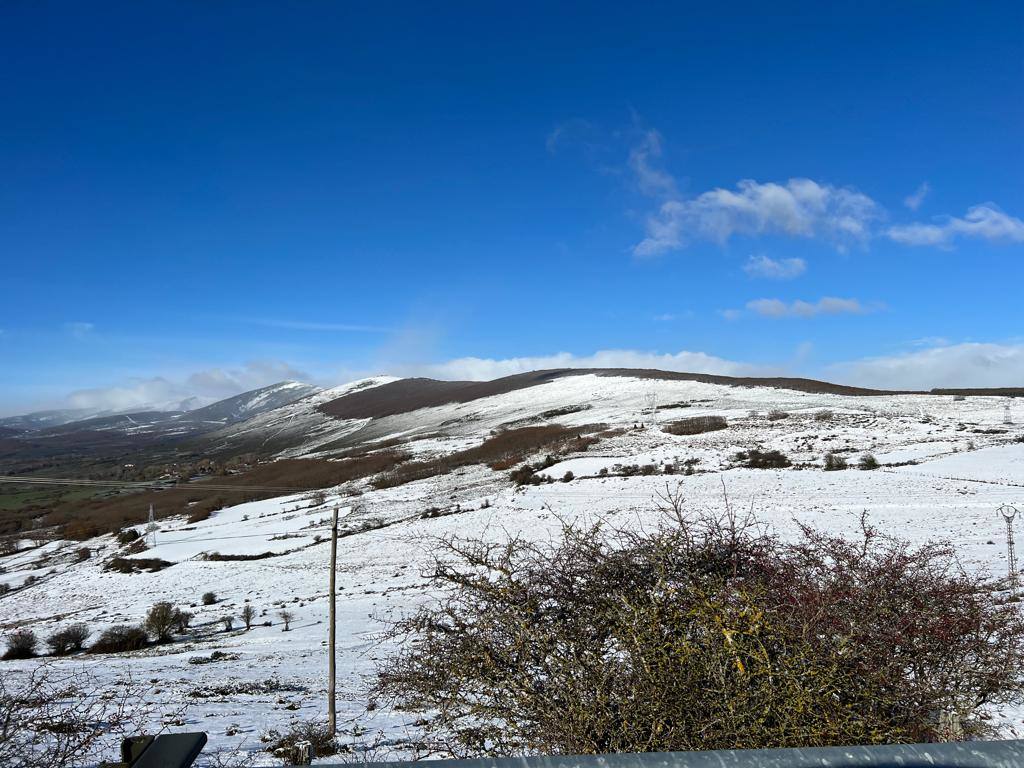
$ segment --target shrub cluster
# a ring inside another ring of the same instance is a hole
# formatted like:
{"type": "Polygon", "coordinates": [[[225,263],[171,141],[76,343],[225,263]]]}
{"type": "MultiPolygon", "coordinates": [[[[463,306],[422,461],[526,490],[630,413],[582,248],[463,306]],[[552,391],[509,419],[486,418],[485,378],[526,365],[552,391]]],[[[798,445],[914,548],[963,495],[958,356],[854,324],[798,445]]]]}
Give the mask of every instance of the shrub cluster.
{"type": "Polygon", "coordinates": [[[879,468],[880,464],[875,456],[870,453],[866,453],[858,460],[858,467],[862,470],[874,470],[879,468]]]}
{"type": "Polygon", "coordinates": [[[735,456],[736,460],[742,463],[744,467],[761,469],[784,468],[791,466],[792,463],[788,457],[778,450],[773,450],[763,451],[759,449],[750,449],[750,450],[738,452],[735,456]]]}
{"type": "Polygon", "coordinates": [[[662,431],[675,435],[692,435],[728,428],[728,421],[723,416],[700,416],[680,420],[663,425],[662,431]]]}
{"type": "Polygon", "coordinates": [[[127,652],[139,650],[146,647],[148,643],[148,636],[146,631],[142,626],[120,625],[104,630],[90,648],[88,652],[98,654],[127,652]]]}
{"type": "Polygon", "coordinates": [[[50,635],[46,641],[53,655],[62,656],[82,649],[91,632],[84,623],[75,623],[50,635]]]}
{"type": "Polygon", "coordinates": [[[942,738],[943,713],[959,716],[965,738],[983,738],[996,730],[985,711],[1024,699],[1024,627],[1019,604],[997,600],[990,584],[956,567],[952,549],[934,543],[915,548],[863,526],[862,536],[848,541],[805,527],[796,542],[786,544],[745,520],[679,517],[677,521],[647,532],[566,526],[559,542],[450,540],[435,562],[432,581],[438,597],[391,627],[399,651],[380,663],[374,696],[410,711],[432,713],[423,723],[426,746],[454,751],[459,757],[727,749],[919,742],[942,738]]]}
{"type": "Polygon", "coordinates": [[[5,660],[27,659],[35,656],[38,643],[38,639],[35,633],[29,629],[18,629],[6,637],[6,650],[2,657],[5,660]]]}
{"type": "Polygon", "coordinates": [[[832,452],[827,452],[824,457],[823,467],[824,471],[834,471],[845,470],[848,465],[846,459],[842,456],[832,452]]]}

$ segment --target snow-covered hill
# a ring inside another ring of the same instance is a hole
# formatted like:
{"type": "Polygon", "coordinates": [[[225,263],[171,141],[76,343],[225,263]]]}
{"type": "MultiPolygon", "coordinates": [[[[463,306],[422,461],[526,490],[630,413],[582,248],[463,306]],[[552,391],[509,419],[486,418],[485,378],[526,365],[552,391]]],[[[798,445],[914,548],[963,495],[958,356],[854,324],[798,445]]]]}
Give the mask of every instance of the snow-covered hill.
{"type": "MultiPolygon", "coordinates": [[[[557,423],[599,438],[583,452],[562,455],[543,472],[558,482],[515,488],[507,472],[472,463],[435,476],[376,490],[367,477],[329,490],[325,499],[306,493],[231,506],[196,524],[179,518],[162,521],[153,547],[128,556],[109,535],[85,542],[93,556],[79,562],[76,542],[54,542],[38,548],[25,541],[20,552],[2,559],[0,580],[15,589],[0,599],[0,626],[5,631],[22,625],[42,635],[78,620],[97,630],[115,624],[139,622],[153,602],[166,599],[195,613],[192,635],[132,655],[71,657],[59,665],[84,665],[112,681],[126,669],[153,684],[152,701],[165,712],[190,702],[183,728],[208,731],[212,750],[258,750],[261,732],[323,715],[325,705],[328,527],[332,507],[340,506],[344,536],[339,542],[339,723],[371,730],[353,740],[372,740],[377,728],[397,755],[419,714],[379,708],[366,712],[365,684],[377,658],[388,651],[374,639],[378,618],[427,598],[421,569],[428,563],[435,538],[452,534],[498,538],[510,535],[549,536],[560,519],[611,519],[622,525],[643,525],[655,520],[655,491],[678,481],[691,507],[719,509],[728,501],[750,507],[784,536],[798,521],[841,532],[853,532],[864,512],[879,529],[917,541],[938,537],[954,540],[965,567],[1004,574],[1006,563],[999,504],[1024,502],[1024,427],[1005,423],[1003,398],[920,395],[846,395],[582,373],[488,396],[376,417],[336,418],[324,413],[323,405],[395,381],[383,376],[316,393],[214,432],[211,445],[264,444],[285,457],[330,457],[358,445],[400,448],[418,459],[439,457],[479,445],[498,430],[557,423]],[[781,450],[794,464],[785,470],[742,469],[733,455],[754,448],[781,450]],[[118,552],[130,558],[158,558],[174,564],[156,572],[127,574],[103,570],[103,563],[118,552]],[[682,437],[662,429],[669,422],[701,415],[723,416],[728,428],[682,437]],[[878,471],[821,471],[826,451],[855,460],[869,451],[884,465],[878,471]],[[261,612],[254,629],[224,631],[220,618],[238,614],[247,602],[261,612]],[[283,632],[278,612],[284,607],[296,615],[291,631],[283,632]],[[690,461],[694,474],[666,474],[690,461]],[[219,602],[203,606],[200,596],[211,590],[219,602]],[[214,650],[227,655],[210,662],[214,650]]],[[[1022,732],[1023,711],[998,712],[1008,734],[1022,732]]],[[[3,674],[24,671],[36,662],[1,662],[3,674]]],[[[1024,422],[1024,406],[1013,406],[1012,420],[1024,422]]]]}

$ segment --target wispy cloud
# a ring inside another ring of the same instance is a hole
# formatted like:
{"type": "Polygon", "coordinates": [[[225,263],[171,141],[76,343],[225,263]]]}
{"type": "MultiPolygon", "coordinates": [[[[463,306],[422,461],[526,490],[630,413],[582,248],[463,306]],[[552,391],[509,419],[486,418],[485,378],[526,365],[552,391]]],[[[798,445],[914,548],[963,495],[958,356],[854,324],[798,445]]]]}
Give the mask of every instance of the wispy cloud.
{"type": "Polygon", "coordinates": [[[386,333],[393,332],[393,329],[379,326],[345,323],[306,321],[301,321],[267,318],[239,318],[240,322],[253,325],[290,330],[317,332],[344,332],[367,333],[386,333]]]}
{"type": "Polygon", "coordinates": [[[904,198],[904,205],[911,210],[916,211],[922,204],[924,200],[930,192],[931,189],[929,183],[925,181],[910,195],[904,198]]]}
{"type": "Polygon", "coordinates": [[[64,330],[76,339],[83,339],[91,335],[95,329],[95,325],[90,322],[69,322],[64,324],[64,330]]]}
{"type": "Polygon", "coordinates": [[[632,249],[636,256],[652,256],[685,248],[693,240],[702,239],[724,244],[735,235],[779,234],[799,238],[819,237],[830,241],[841,248],[851,241],[867,241],[871,224],[882,216],[881,208],[869,197],[851,188],[841,188],[804,178],[795,178],[783,183],[742,180],[734,191],[720,188],[705,192],[693,199],[670,199],[646,220],[646,237],[632,249]]]}
{"type": "Polygon", "coordinates": [[[779,280],[786,280],[795,278],[806,272],[806,262],[800,258],[788,258],[776,260],[764,255],[753,256],[752,254],[742,269],[751,277],[755,277],[779,280]]]}
{"type": "Polygon", "coordinates": [[[657,163],[662,154],[662,138],[659,132],[650,128],[643,132],[640,141],[629,151],[629,166],[638,189],[642,194],[654,197],[674,197],[677,193],[676,182],[672,175],[659,167],[657,163]]]}
{"type": "Polygon", "coordinates": [[[777,318],[808,318],[821,315],[864,314],[873,310],[856,299],[852,298],[824,297],[815,302],[810,302],[799,300],[787,303],[779,299],[769,298],[764,298],[751,301],[745,305],[748,310],[764,317],[777,318]]]}
{"type": "Polygon", "coordinates": [[[928,246],[949,247],[958,238],[976,238],[991,241],[1016,242],[1024,242],[1024,221],[1005,213],[990,203],[972,206],[963,218],[947,217],[940,223],[915,223],[890,227],[886,232],[893,241],[912,246],[928,246]]]}

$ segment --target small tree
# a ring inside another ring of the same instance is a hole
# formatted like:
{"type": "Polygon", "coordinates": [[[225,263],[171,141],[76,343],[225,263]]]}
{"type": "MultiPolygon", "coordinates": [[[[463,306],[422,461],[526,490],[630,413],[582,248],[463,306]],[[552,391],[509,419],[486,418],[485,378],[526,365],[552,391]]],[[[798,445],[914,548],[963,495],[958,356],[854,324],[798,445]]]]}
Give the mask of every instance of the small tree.
{"type": "Polygon", "coordinates": [[[284,624],[283,631],[290,631],[290,622],[294,619],[294,615],[291,611],[285,610],[281,610],[278,614],[284,624]]]}
{"type": "Polygon", "coordinates": [[[866,453],[858,460],[858,467],[862,470],[873,470],[878,469],[880,465],[876,457],[870,453],[866,453]]]}
{"type": "Polygon", "coordinates": [[[214,605],[217,601],[217,597],[214,592],[210,591],[203,594],[202,597],[202,601],[203,605],[214,605]]]}
{"type": "Polygon", "coordinates": [[[246,632],[250,630],[253,622],[257,614],[257,610],[250,604],[245,604],[241,612],[241,617],[245,625],[246,632]]]}
{"type": "Polygon", "coordinates": [[[7,649],[2,658],[6,660],[23,659],[35,657],[38,644],[38,639],[35,633],[29,629],[19,629],[7,636],[6,641],[7,649]]]}
{"type": "Polygon", "coordinates": [[[147,614],[144,626],[156,642],[168,642],[171,638],[175,627],[178,623],[178,617],[174,608],[170,602],[163,601],[154,604],[147,614]]]}
{"type": "Polygon", "coordinates": [[[231,631],[233,628],[233,616],[229,615],[224,615],[221,619],[221,623],[223,624],[225,631],[231,631]]]}
{"type": "Polygon", "coordinates": [[[562,478],[562,482],[565,483],[571,482],[574,478],[573,472],[567,471],[562,478]]]}

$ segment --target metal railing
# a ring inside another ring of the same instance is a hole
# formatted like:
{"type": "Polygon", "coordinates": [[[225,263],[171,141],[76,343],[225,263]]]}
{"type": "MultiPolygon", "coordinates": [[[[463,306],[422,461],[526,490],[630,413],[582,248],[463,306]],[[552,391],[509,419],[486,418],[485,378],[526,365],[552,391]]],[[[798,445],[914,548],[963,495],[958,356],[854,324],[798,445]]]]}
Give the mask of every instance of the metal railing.
{"type": "MultiPolygon", "coordinates": [[[[766,749],[571,756],[540,756],[536,757],[427,761],[362,763],[360,768],[410,768],[416,765],[427,765],[431,768],[1024,768],[1024,740],[783,749],[766,749]]],[[[197,758],[206,742],[206,734],[192,733],[128,739],[122,748],[122,766],[129,768],[189,768],[197,758]]],[[[319,768],[331,768],[330,764],[318,763],[319,768]]]]}

